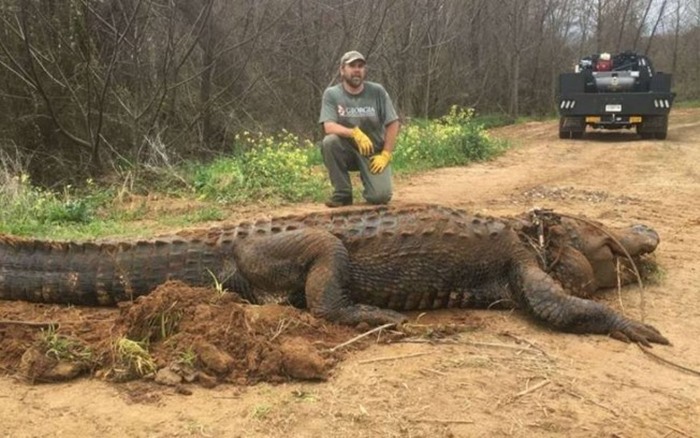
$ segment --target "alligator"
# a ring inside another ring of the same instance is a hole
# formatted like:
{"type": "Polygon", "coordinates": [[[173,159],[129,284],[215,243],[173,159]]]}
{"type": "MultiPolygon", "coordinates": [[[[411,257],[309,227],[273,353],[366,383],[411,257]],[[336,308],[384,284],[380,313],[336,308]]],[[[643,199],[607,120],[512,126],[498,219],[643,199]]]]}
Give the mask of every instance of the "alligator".
{"type": "Polygon", "coordinates": [[[620,264],[629,266],[660,243],[658,234],[642,224],[623,229],[605,228],[600,224],[547,212],[498,219],[438,205],[412,205],[395,207],[350,207],[331,211],[260,219],[203,230],[186,231],[146,240],[61,242],[0,235],[0,299],[81,305],[113,305],[145,295],[167,280],[179,280],[194,286],[215,284],[236,293],[252,304],[283,300],[296,306],[308,308],[313,315],[339,324],[374,325],[407,321],[402,311],[460,307],[508,307],[521,309],[540,323],[564,332],[605,334],[627,342],[666,344],[670,343],[655,327],[622,315],[589,297],[596,290],[634,281],[634,276],[618,274],[620,264]]]}

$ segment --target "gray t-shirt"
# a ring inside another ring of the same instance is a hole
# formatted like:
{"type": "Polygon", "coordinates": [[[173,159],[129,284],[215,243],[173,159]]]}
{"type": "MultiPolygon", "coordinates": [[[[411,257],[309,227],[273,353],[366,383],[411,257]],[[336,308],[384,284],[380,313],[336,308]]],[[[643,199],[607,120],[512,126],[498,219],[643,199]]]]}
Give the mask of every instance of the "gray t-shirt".
{"type": "Polygon", "coordinates": [[[324,91],[319,123],[331,121],[350,128],[358,126],[372,141],[376,148],[381,149],[383,145],[386,125],[398,119],[398,115],[388,94],[381,84],[365,81],[363,91],[357,95],[353,95],[345,91],[341,84],[329,87],[324,91]]]}

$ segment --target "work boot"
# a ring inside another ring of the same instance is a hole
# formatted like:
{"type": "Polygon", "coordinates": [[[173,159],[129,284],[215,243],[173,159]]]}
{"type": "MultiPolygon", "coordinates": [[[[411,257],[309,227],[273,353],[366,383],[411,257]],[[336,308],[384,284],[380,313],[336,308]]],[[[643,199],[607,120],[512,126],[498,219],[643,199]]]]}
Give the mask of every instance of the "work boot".
{"type": "Polygon", "coordinates": [[[330,208],[337,208],[339,207],[352,205],[353,202],[352,199],[341,200],[337,200],[332,198],[331,199],[325,202],[325,205],[330,208]]]}

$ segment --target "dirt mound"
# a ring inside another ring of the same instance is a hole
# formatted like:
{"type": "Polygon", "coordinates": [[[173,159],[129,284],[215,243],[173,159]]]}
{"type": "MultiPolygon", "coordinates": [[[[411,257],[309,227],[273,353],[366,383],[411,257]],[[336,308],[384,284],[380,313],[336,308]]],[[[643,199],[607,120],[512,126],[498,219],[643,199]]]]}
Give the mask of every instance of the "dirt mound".
{"type": "Polygon", "coordinates": [[[242,303],[235,294],[220,294],[206,288],[192,288],[181,283],[170,282],[160,287],[150,295],[140,298],[132,305],[124,306],[117,324],[124,329],[126,338],[148,341],[151,353],[159,360],[158,366],[184,365],[198,369],[199,375],[206,373],[205,381],[209,381],[211,376],[221,381],[244,383],[259,381],[283,381],[290,378],[305,379],[326,379],[329,368],[336,362],[337,357],[328,352],[329,348],[355,335],[352,329],[327,324],[305,312],[288,306],[274,305],[253,306],[242,303]]]}
{"type": "MultiPolygon", "coordinates": [[[[62,381],[89,372],[110,380],[123,381],[142,377],[153,378],[156,382],[174,386],[186,382],[198,382],[204,386],[212,386],[220,382],[248,384],[260,381],[279,382],[291,379],[323,380],[344,353],[330,350],[334,346],[358,335],[358,330],[331,324],[315,318],[307,312],[292,307],[272,304],[255,306],[244,303],[235,294],[221,293],[205,288],[194,288],[178,282],[168,282],[151,293],[116,309],[94,309],[33,305],[36,310],[31,320],[17,321],[11,313],[26,314],[27,303],[15,303],[0,316],[0,348],[3,352],[0,365],[8,373],[17,372],[30,382],[62,381]]],[[[352,348],[361,348],[361,342],[352,348]]]]}
{"type": "MultiPolygon", "coordinates": [[[[196,383],[208,388],[224,382],[247,385],[263,381],[277,383],[292,380],[325,380],[333,368],[348,352],[358,350],[378,340],[376,336],[358,340],[341,349],[332,348],[358,336],[365,327],[354,328],[336,325],[314,317],[306,311],[277,304],[251,305],[243,301],[235,294],[221,293],[209,288],[194,288],[180,282],[167,282],[150,294],[112,309],[47,305],[19,302],[5,302],[0,313],[0,371],[21,376],[26,382],[35,383],[65,381],[88,373],[112,381],[121,382],[144,378],[182,390],[183,383],[196,383]]],[[[408,336],[423,337],[426,341],[472,329],[474,324],[408,324],[401,332],[384,332],[380,341],[387,342],[408,336]]]]}

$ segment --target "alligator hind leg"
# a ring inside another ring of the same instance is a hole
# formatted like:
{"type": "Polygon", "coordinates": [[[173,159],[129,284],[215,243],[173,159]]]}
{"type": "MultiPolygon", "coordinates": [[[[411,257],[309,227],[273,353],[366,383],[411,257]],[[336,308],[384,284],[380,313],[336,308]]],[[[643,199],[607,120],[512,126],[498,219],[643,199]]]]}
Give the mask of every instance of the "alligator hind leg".
{"type": "Polygon", "coordinates": [[[340,324],[354,325],[361,323],[376,325],[387,323],[399,323],[405,321],[406,317],[400,313],[371,306],[356,304],[352,302],[348,288],[350,281],[348,251],[339,239],[327,231],[312,229],[304,229],[273,234],[251,236],[237,243],[234,252],[235,261],[241,273],[253,287],[269,292],[288,293],[304,289],[306,305],[314,316],[321,317],[340,324]]]}

